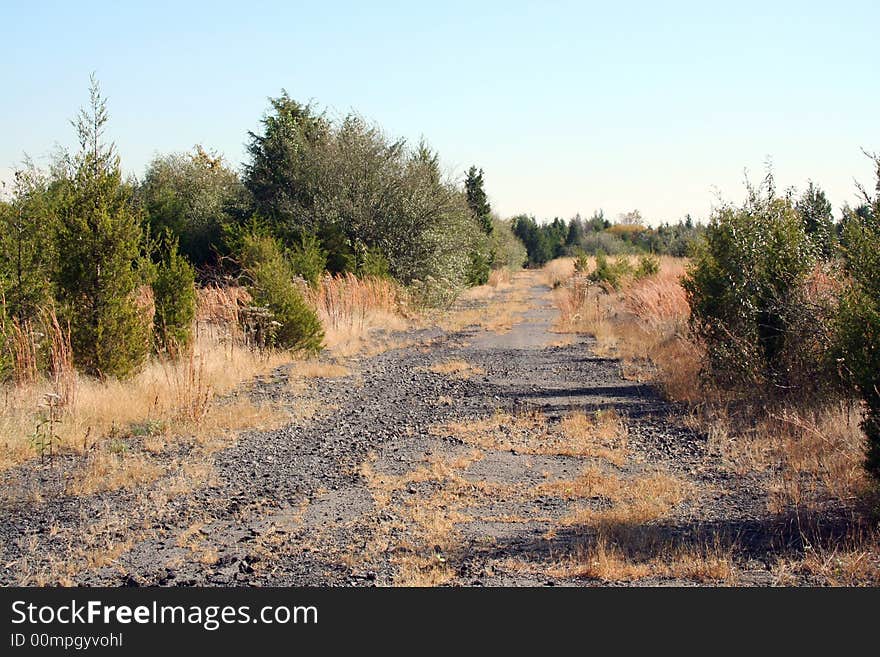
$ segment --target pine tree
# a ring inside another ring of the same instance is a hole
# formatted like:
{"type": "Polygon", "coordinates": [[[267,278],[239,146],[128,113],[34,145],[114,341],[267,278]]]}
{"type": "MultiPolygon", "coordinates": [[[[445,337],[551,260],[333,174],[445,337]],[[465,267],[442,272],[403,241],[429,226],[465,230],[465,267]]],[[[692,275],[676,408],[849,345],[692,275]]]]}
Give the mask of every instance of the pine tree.
{"type": "Polygon", "coordinates": [[[465,186],[468,205],[475,219],[477,219],[486,234],[491,234],[493,226],[491,218],[491,208],[484,190],[483,170],[472,166],[469,170],[465,182],[465,186]]]}
{"type": "Polygon", "coordinates": [[[161,258],[156,268],[156,273],[152,284],[155,308],[154,319],[154,341],[157,349],[173,353],[178,349],[188,347],[192,338],[192,327],[196,310],[195,273],[194,269],[179,251],[177,239],[166,233],[161,246],[161,258]]]}
{"type": "Polygon", "coordinates": [[[795,205],[796,209],[800,215],[806,232],[822,257],[829,258],[833,254],[834,246],[835,229],[832,212],[832,207],[823,190],[811,181],[807,189],[795,205]]]}
{"type": "Polygon", "coordinates": [[[71,327],[74,359],[78,368],[90,375],[123,377],[131,374],[143,364],[149,348],[149,319],[136,302],[140,279],[137,269],[142,241],[142,229],[130,203],[130,191],[122,182],[119,161],[112,144],[106,145],[102,139],[108,118],[106,104],[96,81],[92,76],[89,108],[81,110],[74,124],[80,143],[80,151],[61,165],[66,169],[59,173],[54,189],[58,199],[56,242],[58,253],[55,281],[58,300],[71,327]]]}

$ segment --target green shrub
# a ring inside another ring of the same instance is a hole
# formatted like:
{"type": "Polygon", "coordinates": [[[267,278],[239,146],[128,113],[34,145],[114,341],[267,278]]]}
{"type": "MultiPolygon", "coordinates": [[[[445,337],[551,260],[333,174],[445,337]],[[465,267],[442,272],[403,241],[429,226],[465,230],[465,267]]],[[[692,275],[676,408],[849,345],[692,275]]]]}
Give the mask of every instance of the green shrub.
{"type": "Polygon", "coordinates": [[[578,248],[575,254],[575,271],[580,274],[584,274],[590,270],[590,260],[588,255],[583,250],[578,247],[578,248]]]}
{"type": "Polygon", "coordinates": [[[588,280],[595,283],[606,285],[615,290],[620,289],[627,277],[633,276],[633,269],[627,257],[619,256],[614,263],[610,263],[604,252],[601,251],[596,254],[596,267],[593,272],[589,275],[588,280]]]}
{"type": "Polygon", "coordinates": [[[491,264],[487,255],[480,251],[473,251],[470,255],[470,260],[466,275],[466,283],[469,287],[487,284],[491,270],[491,264]]]}
{"type": "Polygon", "coordinates": [[[660,262],[658,258],[651,254],[645,254],[639,257],[639,262],[634,275],[636,279],[646,278],[657,274],[660,269],[660,262]]]}
{"type": "Polygon", "coordinates": [[[140,219],[131,206],[130,187],[123,182],[119,161],[111,147],[100,142],[107,118],[103,97],[93,82],[90,109],[82,112],[76,124],[82,146],[69,169],[63,169],[54,183],[57,222],[55,234],[56,251],[64,256],[57,259],[53,275],[56,292],[63,317],[70,324],[72,348],[76,367],[90,375],[120,377],[129,376],[145,362],[150,346],[150,319],[138,303],[139,288],[143,278],[138,270],[143,242],[140,219]]]}
{"type": "MultiPolygon", "coordinates": [[[[295,282],[296,274],[276,241],[268,236],[250,235],[242,239],[243,254],[242,261],[245,274],[249,282],[248,288],[257,307],[266,310],[268,321],[259,324],[259,334],[255,337],[262,345],[312,353],[318,352],[322,347],[323,329],[315,312],[307,303],[301,290],[295,282]]],[[[245,313],[249,318],[255,315],[245,313]]]]}
{"type": "Polygon", "coordinates": [[[367,250],[364,255],[358,271],[360,276],[365,277],[386,278],[390,277],[390,267],[388,259],[377,249],[373,248],[367,250]]]}
{"type": "Polygon", "coordinates": [[[716,212],[694,254],[693,262],[683,282],[692,311],[691,327],[707,346],[710,370],[715,379],[729,384],[746,383],[763,386],[763,392],[788,390],[800,374],[792,371],[786,355],[797,352],[798,345],[793,344],[794,328],[810,311],[804,304],[804,284],[815,263],[814,247],[804,230],[802,221],[789,199],[750,190],[750,198],[742,208],[724,207],[716,212]]]}
{"type": "Polygon", "coordinates": [[[876,159],[878,192],[870,211],[855,215],[844,227],[845,265],[853,283],[842,299],[838,329],[838,355],[866,404],[863,427],[868,440],[867,468],[876,478],[880,478],[880,159],[876,159]]]}
{"type": "Polygon", "coordinates": [[[327,251],[321,247],[320,241],[313,235],[302,236],[299,243],[290,250],[288,257],[293,272],[304,279],[313,287],[317,285],[327,266],[327,251]]]}
{"type": "Polygon", "coordinates": [[[188,347],[192,339],[192,327],[196,311],[195,270],[179,251],[176,239],[167,234],[162,249],[162,257],[156,268],[156,272],[152,285],[155,309],[154,318],[154,342],[157,350],[173,352],[177,349],[188,347]]]}

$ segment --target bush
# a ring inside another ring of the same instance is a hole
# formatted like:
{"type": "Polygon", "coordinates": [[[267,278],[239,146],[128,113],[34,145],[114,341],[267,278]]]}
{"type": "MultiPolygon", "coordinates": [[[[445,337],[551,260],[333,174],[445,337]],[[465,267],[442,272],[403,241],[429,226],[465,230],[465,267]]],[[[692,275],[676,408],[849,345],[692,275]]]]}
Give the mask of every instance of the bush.
{"type": "Polygon", "coordinates": [[[870,211],[855,215],[844,227],[845,259],[847,271],[851,277],[852,285],[842,300],[838,325],[838,355],[866,404],[863,428],[868,440],[867,468],[875,477],[880,478],[880,159],[876,159],[878,192],[870,211]]]}
{"type": "Polygon", "coordinates": [[[596,269],[589,275],[588,279],[592,282],[606,285],[615,290],[620,289],[627,277],[632,276],[633,270],[628,258],[622,257],[618,257],[614,263],[609,262],[608,257],[601,251],[596,254],[596,269]]]}
{"type": "Polygon", "coordinates": [[[588,255],[579,248],[575,256],[575,264],[574,262],[575,271],[580,274],[584,274],[590,270],[590,260],[588,255]]]}
{"type": "Polygon", "coordinates": [[[789,390],[797,377],[802,382],[811,378],[800,372],[794,372],[786,356],[797,351],[798,345],[792,344],[796,327],[811,310],[805,306],[804,284],[813,269],[815,258],[812,244],[790,199],[774,197],[771,185],[766,196],[750,188],[750,198],[742,208],[726,207],[716,212],[695,252],[693,262],[683,282],[692,311],[691,328],[707,347],[710,370],[715,379],[729,384],[748,383],[763,386],[763,392],[789,390]]]}
{"type": "Polygon", "coordinates": [[[479,251],[473,251],[470,255],[470,261],[466,276],[466,285],[472,286],[485,285],[488,281],[491,269],[489,258],[483,253],[479,251]]]}
{"type": "Polygon", "coordinates": [[[390,266],[386,257],[377,249],[368,249],[365,253],[358,272],[361,277],[387,278],[390,277],[390,266]]]}
{"type": "Polygon", "coordinates": [[[323,249],[317,237],[310,235],[302,237],[299,243],[290,250],[288,258],[293,271],[296,275],[301,277],[313,287],[317,285],[327,266],[327,251],[323,249]]]}
{"type": "Polygon", "coordinates": [[[189,346],[192,339],[192,327],[196,311],[195,270],[179,251],[176,239],[166,234],[163,246],[162,258],[156,268],[156,272],[152,285],[155,309],[154,318],[154,341],[156,349],[173,353],[176,349],[189,346]]]}
{"type": "Polygon", "coordinates": [[[657,274],[660,269],[660,261],[656,256],[649,254],[640,256],[638,265],[635,272],[635,278],[640,279],[649,277],[657,274]]]}
{"type": "Polygon", "coordinates": [[[143,277],[138,270],[143,242],[140,218],[132,209],[129,186],[123,183],[119,162],[111,146],[103,145],[100,140],[107,118],[103,99],[93,83],[89,112],[83,111],[76,124],[82,149],[70,163],[59,162],[57,178],[53,183],[58,221],[55,233],[57,252],[64,255],[58,259],[53,278],[64,319],[70,323],[75,366],[91,375],[121,377],[129,376],[145,362],[150,346],[150,321],[136,300],[143,277]]]}
{"type": "Polygon", "coordinates": [[[242,262],[245,274],[249,282],[248,288],[256,305],[268,313],[268,321],[260,325],[257,340],[262,345],[312,353],[316,353],[322,348],[323,328],[314,310],[308,306],[301,290],[295,282],[296,275],[291,264],[284,256],[279,244],[272,237],[251,235],[243,238],[242,243],[243,249],[242,262]]]}

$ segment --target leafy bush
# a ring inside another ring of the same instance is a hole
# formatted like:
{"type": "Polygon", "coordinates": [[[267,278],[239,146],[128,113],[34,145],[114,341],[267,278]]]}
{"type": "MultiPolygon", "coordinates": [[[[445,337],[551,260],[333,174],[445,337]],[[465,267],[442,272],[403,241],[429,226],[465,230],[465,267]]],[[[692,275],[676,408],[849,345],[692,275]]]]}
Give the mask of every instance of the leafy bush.
{"type": "Polygon", "coordinates": [[[514,234],[511,221],[493,218],[492,223],[493,227],[490,237],[490,245],[492,265],[495,269],[506,268],[512,270],[517,270],[523,267],[528,260],[528,254],[525,246],[521,240],[514,234]]]}
{"type": "Polygon", "coordinates": [[[792,344],[793,328],[810,310],[804,307],[804,285],[815,263],[814,248],[790,199],[775,196],[772,191],[772,178],[768,178],[767,192],[750,189],[749,199],[742,208],[724,207],[713,216],[695,253],[693,262],[683,282],[692,311],[691,327],[707,347],[711,372],[716,379],[730,384],[746,382],[763,386],[765,391],[789,389],[797,375],[785,357],[798,349],[792,344]]]}
{"type": "Polygon", "coordinates": [[[243,238],[242,264],[249,283],[248,288],[255,304],[269,312],[269,322],[261,324],[257,339],[262,345],[312,353],[318,352],[322,348],[323,328],[315,312],[306,302],[302,292],[295,282],[296,275],[290,263],[285,257],[279,244],[269,236],[250,235],[243,238]]]}
{"type": "Polygon", "coordinates": [[[188,347],[192,339],[192,327],[196,310],[195,270],[179,252],[176,239],[166,234],[162,250],[162,257],[156,268],[156,272],[152,285],[155,309],[154,316],[154,341],[157,349],[173,353],[178,348],[188,347]]]}

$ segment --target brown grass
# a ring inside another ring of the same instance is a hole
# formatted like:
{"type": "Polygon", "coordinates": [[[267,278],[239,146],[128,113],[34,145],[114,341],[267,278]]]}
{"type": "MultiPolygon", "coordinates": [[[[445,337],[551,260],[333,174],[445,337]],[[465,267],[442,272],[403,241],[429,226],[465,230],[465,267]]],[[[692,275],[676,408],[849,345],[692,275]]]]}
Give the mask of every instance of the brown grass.
{"type": "Polygon", "coordinates": [[[537,412],[516,414],[498,411],[493,415],[486,418],[464,422],[453,422],[431,428],[434,435],[453,435],[464,441],[482,448],[533,454],[550,454],[601,458],[621,465],[626,457],[626,426],[614,411],[605,411],[588,415],[583,412],[574,412],[555,425],[549,424],[543,415],[537,412]]]}
{"type": "Polygon", "coordinates": [[[462,360],[454,359],[434,364],[426,368],[427,371],[462,379],[470,379],[472,376],[485,374],[485,370],[477,366],[472,365],[462,360]]]}

